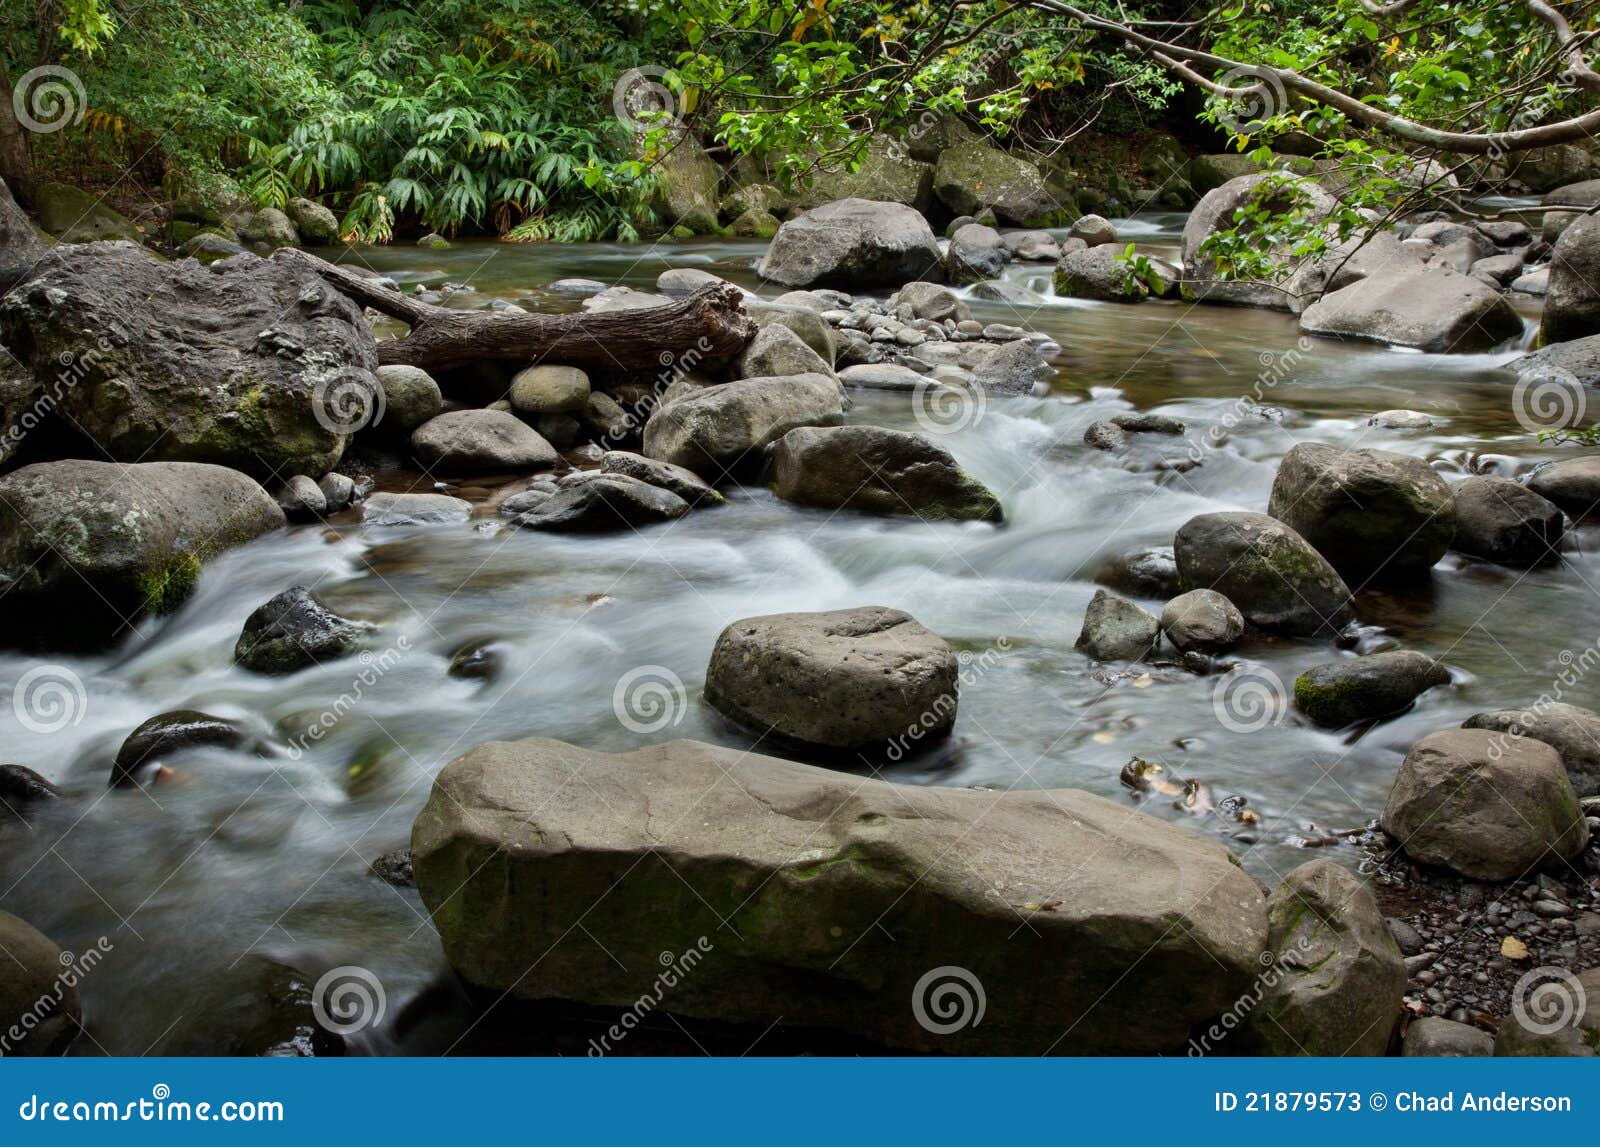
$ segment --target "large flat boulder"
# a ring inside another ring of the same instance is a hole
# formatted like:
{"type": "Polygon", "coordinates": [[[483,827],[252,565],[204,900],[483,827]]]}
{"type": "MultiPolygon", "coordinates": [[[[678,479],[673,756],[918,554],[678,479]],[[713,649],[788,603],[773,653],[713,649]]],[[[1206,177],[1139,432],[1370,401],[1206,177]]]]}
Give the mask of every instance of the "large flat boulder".
{"type": "Polygon", "coordinates": [[[912,280],[936,280],[943,276],[940,249],[926,220],[916,210],[902,204],[849,198],[822,205],[788,220],[779,229],[757,269],[760,277],[792,287],[830,287],[853,291],[899,286],[912,280]]]}
{"type": "Polygon", "coordinates": [[[379,415],[376,343],[360,308],[308,270],[283,262],[241,255],[204,266],[190,260],[166,263],[129,242],[62,245],[43,259],[35,276],[0,303],[0,338],[39,379],[69,378],[61,389],[60,410],[114,460],[213,462],[258,475],[306,473],[317,477],[336,466],[349,436],[379,415]]]}
{"type": "Polygon", "coordinates": [[[837,426],[843,421],[842,391],[837,380],[817,372],[790,376],[752,378],[700,388],[657,407],[646,424],[643,437],[643,453],[648,457],[686,468],[714,482],[729,476],[758,470],[765,461],[765,448],[800,426],[837,426]]]}
{"type": "Polygon", "coordinates": [[[1003,515],[1000,500],[980,482],[964,471],[946,449],[921,435],[878,427],[856,425],[830,428],[804,427],[790,431],[774,446],[773,463],[777,494],[788,501],[826,508],[847,508],[875,514],[912,515],[925,519],[1000,521],[1003,515]]]}
{"type": "Polygon", "coordinates": [[[679,967],[662,1007],[678,1014],[765,1026],[779,1020],[852,1032],[891,1047],[962,1054],[1149,1054],[1181,1051],[1193,1025],[1222,1014],[1257,976],[1268,932],[1262,892],[1219,842],[1074,790],[992,792],[904,786],[689,741],[673,741],[614,756],[543,738],[481,745],[443,768],[412,832],[415,878],[453,967],[473,985],[522,997],[625,1007],[653,991],[665,964],[679,967]]]}
{"type": "Polygon", "coordinates": [[[284,512],[256,481],[234,470],[206,464],[157,462],[132,465],[71,460],[33,464],[0,478],[0,584],[8,603],[8,636],[25,635],[55,646],[107,639],[144,614],[170,611],[190,596],[204,559],[285,524],[284,512]]]}
{"type": "Polygon", "coordinates": [[[1431,265],[1421,269],[1395,268],[1381,270],[1328,294],[1306,307],[1300,317],[1300,330],[1310,334],[1402,346],[1433,353],[1465,353],[1489,350],[1522,334],[1522,320],[1502,294],[1479,279],[1444,266],[1431,265]]]}

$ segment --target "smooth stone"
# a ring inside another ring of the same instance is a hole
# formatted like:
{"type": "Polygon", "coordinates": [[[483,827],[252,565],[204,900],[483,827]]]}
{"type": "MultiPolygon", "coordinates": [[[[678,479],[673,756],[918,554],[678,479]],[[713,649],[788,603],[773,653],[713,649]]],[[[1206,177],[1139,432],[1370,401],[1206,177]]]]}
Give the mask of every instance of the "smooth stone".
{"type": "Polygon", "coordinates": [[[1328,728],[1341,728],[1359,721],[1382,718],[1401,711],[1430,688],[1450,683],[1450,673],[1434,659],[1414,650],[1393,650],[1321,664],[1297,676],[1294,685],[1295,706],[1315,723],[1328,728]]]}
{"type": "Polygon", "coordinates": [[[1157,640],[1160,630],[1160,620],[1141,607],[1104,589],[1097,589],[1087,608],[1075,647],[1097,661],[1138,661],[1147,656],[1157,640]]]}
{"type": "Polygon", "coordinates": [[[1578,457],[1562,459],[1538,468],[1529,475],[1526,482],[1527,488],[1552,502],[1576,520],[1589,516],[1600,503],[1600,453],[1578,457]]]}
{"type": "Polygon", "coordinates": [[[1564,533],[1564,515],[1559,507],[1527,487],[1501,477],[1481,475],[1469,477],[1453,486],[1457,523],[1452,549],[1508,566],[1529,567],[1557,559],[1564,533]]]}
{"type": "Polygon", "coordinates": [[[1243,637],[1245,626],[1244,615],[1224,596],[1211,589],[1197,589],[1174,597],[1164,605],[1160,620],[1161,629],[1171,643],[1182,652],[1195,651],[1210,654],[1222,653],[1234,648],[1243,637]]]}
{"type": "Polygon", "coordinates": [[[279,675],[292,673],[340,658],[352,652],[373,626],[339,616],[328,609],[304,586],[295,586],[277,595],[251,613],[235,646],[234,658],[242,667],[258,673],[279,675]]]}
{"type": "Polygon", "coordinates": [[[509,413],[487,410],[463,410],[439,415],[416,430],[411,437],[412,449],[419,461],[432,472],[446,474],[516,472],[554,467],[560,462],[559,453],[533,429],[509,413]]]}
{"type": "Polygon", "coordinates": [[[1004,518],[1000,500],[983,484],[963,470],[947,450],[922,435],[870,426],[853,425],[832,428],[802,427],[789,432],[773,446],[772,460],[776,494],[787,501],[825,508],[844,508],[881,515],[912,515],[925,520],[976,520],[999,522],[1004,518]]]}
{"type": "Polygon", "coordinates": [[[1211,587],[1226,596],[1252,624],[1267,630],[1298,636],[1335,635],[1354,614],[1350,591],[1333,567],[1298,533],[1274,517],[1246,512],[1217,512],[1193,517],[1176,532],[1174,550],[1180,586],[1184,591],[1211,587]]]}
{"type": "Polygon", "coordinates": [[[5,1017],[6,1055],[11,1056],[50,1056],[59,1055],[80,1031],[82,1011],[78,987],[62,978],[63,969],[75,960],[43,933],[19,917],[0,910],[0,952],[6,957],[0,961],[0,1016],[5,1017]],[[34,1017],[26,1028],[22,1022],[24,1016],[34,1017]]]}
{"type": "Polygon", "coordinates": [[[111,770],[110,783],[113,787],[128,787],[141,783],[143,772],[160,764],[165,756],[203,745],[235,750],[247,744],[248,733],[239,722],[192,710],[175,710],[151,717],[133,730],[121,745],[111,770]]]}
{"type": "Polygon", "coordinates": [[[427,493],[395,493],[383,492],[369,495],[362,504],[362,520],[366,525],[391,526],[464,522],[471,516],[472,506],[466,500],[446,495],[427,493]]]}
{"type": "Polygon", "coordinates": [[[1600,715],[1592,710],[1542,696],[1526,709],[1503,709],[1475,714],[1463,722],[1463,728],[1482,729],[1531,738],[1549,745],[1560,755],[1575,791],[1581,795],[1600,794],[1600,715]]]}
{"type": "Polygon", "coordinates": [[[529,417],[554,414],[581,414],[587,407],[591,390],[588,375],[579,368],[559,365],[535,365],[518,372],[513,378],[509,393],[510,406],[517,414],[529,417]]]}
{"type": "Polygon", "coordinates": [[[607,451],[600,460],[600,467],[602,471],[638,480],[671,492],[691,506],[713,505],[726,501],[722,495],[692,471],[680,466],[624,451],[607,451]]]}
{"type": "Polygon", "coordinates": [[[562,488],[533,508],[513,519],[515,525],[527,529],[566,532],[604,532],[639,528],[679,518],[689,511],[689,503],[670,491],[624,475],[611,473],[591,473],[584,480],[562,488]]]}

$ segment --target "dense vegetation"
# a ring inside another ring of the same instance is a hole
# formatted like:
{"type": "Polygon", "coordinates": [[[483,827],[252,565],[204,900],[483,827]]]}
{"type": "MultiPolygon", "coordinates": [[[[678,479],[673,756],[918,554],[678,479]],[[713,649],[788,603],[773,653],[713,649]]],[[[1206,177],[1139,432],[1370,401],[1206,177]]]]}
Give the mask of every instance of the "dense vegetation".
{"type": "Polygon", "coordinates": [[[1212,131],[1243,151],[1284,143],[1352,170],[1351,207],[1392,205],[1421,154],[1442,155],[1457,174],[1480,180],[1523,143],[1505,133],[1572,121],[1591,109],[1600,80],[1580,65],[1597,5],[1593,0],[1560,6],[1570,37],[1564,42],[1540,4],[1476,0],[1239,0],[1206,10],[1173,0],[945,4],[919,0],[605,0],[442,0],[419,8],[376,0],[141,0],[35,0],[6,6],[0,38],[8,87],[52,66],[69,68],[82,86],[85,114],[59,133],[26,133],[0,108],[0,173],[25,192],[34,173],[105,185],[125,176],[154,193],[241,191],[262,206],[305,194],[334,208],[353,237],[385,242],[399,230],[482,231],[532,239],[632,238],[651,225],[652,161],[672,147],[670,135],[642,114],[619,115],[615,96],[630,75],[717,149],[770,154],[784,175],[800,175],[820,158],[849,163],[875,127],[906,131],[945,114],[1043,157],[1072,149],[1085,128],[1118,132],[1163,121],[1212,131]]]}

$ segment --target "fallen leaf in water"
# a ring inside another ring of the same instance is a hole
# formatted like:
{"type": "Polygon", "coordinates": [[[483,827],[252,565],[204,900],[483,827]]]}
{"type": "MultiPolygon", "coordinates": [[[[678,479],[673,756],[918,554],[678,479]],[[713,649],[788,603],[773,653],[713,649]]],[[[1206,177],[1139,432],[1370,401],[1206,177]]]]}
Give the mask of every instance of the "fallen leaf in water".
{"type": "Polygon", "coordinates": [[[1108,731],[1101,731],[1093,734],[1090,740],[1100,744],[1108,744],[1113,743],[1116,739],[1116,735],[1108,731]]]}
{"type": "Polygon", "coordinates": [[[1153,683],[1153,678],[1149,673],[1145,673],[1134,679],[1131,684],[1136,688],[1145,688],[1149,686],[1153,683]]]}
{"type": "Polygon", "coordinates": [[[1028,902],[1015,906],[1027,911],[1053,911],[1062,904],[1062,900],[1053,900],[1044,902],[1028,902]]]}
{"type": "Polygon", "coordinates": [[[1501,955],[1508,959],[1521,961],[1529,959],[1532,955],[1526,944],[1515,936],[1508,935],[1503,938],[1500,949],[1501,955]]]}

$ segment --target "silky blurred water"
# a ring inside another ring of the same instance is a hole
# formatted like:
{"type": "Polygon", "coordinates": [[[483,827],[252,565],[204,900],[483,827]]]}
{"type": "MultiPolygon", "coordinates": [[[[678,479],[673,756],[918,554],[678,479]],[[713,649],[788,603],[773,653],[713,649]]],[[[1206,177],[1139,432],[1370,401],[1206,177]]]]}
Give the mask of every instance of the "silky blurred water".
{"type": "MultiPolygon", "coordinates": [[[[1516,355],[1433,356],[1300,338],[1289,315],[1164,302],[1133,306],[1062,300],[1023,310],[973,298],[977,317],[1041,329],[1062,347],[1049,395],[988,399],[979,418],[940,441],[1003,498],[1007,524],[934,525],[796,508],[755,487],[669,526],[595,538],[499,530],[492,511],[466,525],[365,528],[353,516],[280,532],[212,560],[189,603],[105,656],[0,659],[0,690],[47,662],[71,670],[85,689],[64,728],[33,733],[0,707],[0,759],[33,766],[70,794],[30,826],[0,811],[0,902],[76,952],[107,936],[116,950],[82,985],[92,1037],[74,1050],[137,1054],[207,1022],[207,999],[256,952],[316,974],[342,963],[373,969],[396,1012],[444,967],[416,892],[383,884],[366,871],[378,855],[404,846],[434,773],[452,757],[485,740],[543,735],[611,751],[678,736],[748,746],[699,699],[707,659],[719,630],[745,615],[875,604],[904,608],[971,657],[949,745],[884,771],[912,783],[998,788],[1075,786],[1127,803],[1118,770],[1135,754],[1246,801],[1261,817],[1244,843],[1224,817],[1192,815],[1157,797],[1141,807],[1224,840],[1264,882],[1318,853],[1356,864],[1352,845],[1300,846],[1372,819],[1409,744],[1478,710],[1528,703],[1552,685],[1563,649],[1580,650],[1600,637],[1592,530],[1579,531],[1563,565],[1526,573],[1448,557],[1414,593],[1362,592],[1363,649],[1399,644],[1441,657],[1455,677],[1403,715],[1353,738],[1303,726],[1283,704],[1220,722],[1217,676],[1099,669],[1072,648],[1103,557],[1162,543],[1191,515],[1219,509],[1264,510],[1277,461],[1298,441],[1370,446],[1424,456],[1449,478],[1476,471],[1514,476],[1553,452],[1517,425],[1503,364],[1516,355]],[[380,624],[371,663],[351,658],[281,679],[234,668],[230,651],[248,612],[295,583],[311,585],[333,609],[380,624]],[[154,790],[107,792],[104,783],[119,742],[144,718],[180,707],[247,720],[276,756],[198,750],[154,790]],[[1160,410],[1189,424],[1187,439],[1142,440],[1131,456],[1100,453],[1080,441],[1089,423],[1126,410],[1160,410]],[[677,676],[685,692],[663,728],[619,721],[613,703],[618,680],[647,665],[677,676]],[[492,639],[505,665],[489,682],[447,677],[449,656],[466,642],[492,639]],[[1377,430],[1367,416],[1396,406],[1426,411],[1441,421],[1429,432],[1377,430]],[[290,741],[341,696],[348,700],[325,737],[290,755],[290,741]],[[1183,473],[1153,463],[1191,452],[1203,463],[1183,473]]],[[[358,257],[406,284],[468,283],[450,305],[574,306],[541,288],[566,275],[649,288],[665,267],[700,266],[773,296],[752,274],[759,244],[708,242],[657,246],[460,244],[447,251],[389,248],[358,257]]],[[[1326,641],[1250,644],[1240,670],[1288,685],[1299,671],[1338,654],[1326,641]]],[[[909,396],[857,391],[851,421],[918,430],[909,396]]],[[[1122,220],[1121,232],[1158,252],[1174,249],[1182,215],[1122,220]]],[[[1049,267],[1013,265],[1006,278],[1048,295],[1049,267]]],[[[365,1037],[375,1049],[412,1046],[383,1030],[365,1037]]]]}

